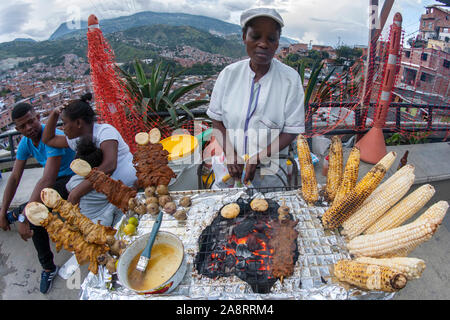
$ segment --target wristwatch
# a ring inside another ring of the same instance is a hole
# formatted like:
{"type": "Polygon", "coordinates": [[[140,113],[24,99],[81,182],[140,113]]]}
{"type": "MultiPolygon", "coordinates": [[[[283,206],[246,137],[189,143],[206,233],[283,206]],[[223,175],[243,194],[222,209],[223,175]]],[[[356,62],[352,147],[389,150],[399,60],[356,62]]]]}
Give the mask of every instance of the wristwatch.
{"type": "Polygon", "coordinates": [[[19,222],[23,223],[25,220],[25,215],[23,214],[19,214],[18,219],[19,222]]]}

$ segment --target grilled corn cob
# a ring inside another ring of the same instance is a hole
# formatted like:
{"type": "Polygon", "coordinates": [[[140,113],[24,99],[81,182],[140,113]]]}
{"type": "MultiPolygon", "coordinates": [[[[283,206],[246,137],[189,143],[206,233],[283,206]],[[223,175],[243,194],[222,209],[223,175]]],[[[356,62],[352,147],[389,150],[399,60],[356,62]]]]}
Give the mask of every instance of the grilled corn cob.
{"type": "Polygon", "coordinates": [[[334,264],[334,273],[338,280],[346,282],[366,290],[372,290],[390,292],[398,291],[406,285],[407,281],[407,277],[403,274],[388,267],[349,260],[341,260],[334,264]]]}
{"type": "Polygon", "coordinates": [[[407,172],[414,172],[414,166],[410,164],[408,164],[403,167],[397,171],[392,175],[385,181],[378,186],[372,194],[368,197],[364,203],[364,204],[372,200],[372,198],[376,196],[376,194],[380,192],[385,188],[392,184],[396,180],[407,172]]]}
{"type": "Polygon", "coordinates": [[[307,142],[303,135],[299,134],[297,138],[297,145],[298,157],[300,165],[301,181],[302,185],[301,190],[303,197],[309,206],[313,204],[318,200],[318,188],[314,168],[312,161],[309,147],[307,142]]]}
{"type": "Polygon", "coordinates": [[[339,227],[349,216],[355,212],[370,194],[376,188],[383,178],[386,172],[386,168],[381,164],[376,164],[357,184],[351,192],[344,196],[344,198],[336,204],[333,203],[331,207],[326,211],[322,217],[322,222],[325,228],[332,229],[339,227]]]}
{"type": "Polygon", "coordinates": [[[348,157],[343,176],[341,184],[337,192],[333,202],[338,202],[348,193],[354,188],[357,182],[359,173],[360,155],[360,151],[358,147],[353,147],[348,157]]]}
{"type": "Polygon", "coordinates": [[[364,205],[346,220],[342,225],[344,229],[342,233],[351,239],[360,234],[375,222],[405,195],[413,184],[415,177],[413,173],[407,172],[406,174],[400,177],[390,185],[377,194],[372,200],[364,205]]]}
{"type": "Polygon", "coordinates": [[[421,276],[423,272],[426,267],[425,261],[421,259],[415,258],[401,257],[385,258],[381,258],[359,257],[354,260],[361,263],[366,263],[371,264],[388,267],[394,270],[405,275],[408,280],[417,279],[421,276]]]}
{"type": "Polygon", "coordinates": [[[429,184],[427,184],[420,187],[403,199],[397,204],[377,220],[377,221],[364,231],[365,234],[370,234],[394,228],[399,226],[415,214],[432,198],[435,192],[434,187],[429,184]]]}
{"type": "Polygon", "coordinates": [[[428,218],[438,221],[439,221],[440,224],[444,218],[447,211],[449,207],[449,205],[447,201],[438,201],[438,202],[429,207],[425,212],[416,219],[416,221],[421,221],[428,218]]]}
{"type": "Polygon", "coordinates": [[[406,256],[420,244],[430,239],[435,232],[442,221],[448,208],[448,203],[445,201],[440,201],[431,207],[413,222],[396,228],[372,234],[358,236],[348,242],[347,247],[350,253],[355,256],[378,257],[406,256]]]}
{"type": "Polygon", "coordinates": [[[386,167],[386,171],[388,171],[391,167],[395,160],[397,155],[397,153],[393,151],[392,151],[388,153],[377,163],[384,165],[386,167]]]}
{"type": "Polygon", "coordinates": [[[325,198],[330,204],[334,199],[342,181],[343,171],[343,157],[342,142],[338,136],[333,136],[330,148],[329,157],[329,166],[327,176],[327,180],[325,190],[325,198]]]}

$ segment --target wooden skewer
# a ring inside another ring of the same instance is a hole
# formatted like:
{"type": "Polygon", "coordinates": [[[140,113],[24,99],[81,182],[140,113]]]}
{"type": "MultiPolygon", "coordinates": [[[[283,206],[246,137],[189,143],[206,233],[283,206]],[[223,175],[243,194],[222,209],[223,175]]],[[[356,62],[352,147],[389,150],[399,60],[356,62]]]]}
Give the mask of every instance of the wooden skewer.
{"type": "Polygon", "coordinates": [[[284,278],[284,276],[281,276],[280,279],[280,283],[283,284],[284,278]]]}

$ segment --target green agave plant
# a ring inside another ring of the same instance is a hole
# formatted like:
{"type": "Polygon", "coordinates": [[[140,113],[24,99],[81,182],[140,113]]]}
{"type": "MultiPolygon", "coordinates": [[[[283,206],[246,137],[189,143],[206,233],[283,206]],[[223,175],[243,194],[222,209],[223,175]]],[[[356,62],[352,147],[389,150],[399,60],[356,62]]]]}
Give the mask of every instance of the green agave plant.
{"type": "MultiPolygon", "coordinates": [[[[330,96],[336,89],[338,84],[326,84],[334,72],[335,68],[334,68],[322,79],[319,77],[324,66],[324,63],[321,61],[317,61],[313,66],[311,70],[311,74],[307,84],[304,90],[304,105],[307,106],[311,103],[328,100],[330,96]]],[[[302,83],[304,83],[305,75],[305,69],[306,65],[303,60],[298,66],[297,70],[301,77],[302,83]]],[[[311,114],[313,114],[317,111],[318,107],[313,107],[311,110],[311,114]]]]}
{"type": "Polygon", "coordinates": [[[182,86],[176,89],[173,88],[174,82],[184,71],[176,73],[173,71],[169,77],[170,66],[167,66],[163,69],[161,62],[153,66],[151,73],[148,77],[138,59],[136,59],[134,65],[136,76],[135,78],[129,73],[119,67],[119,70],[126,82],[125,85],[130,94],[136,97],[136,107],[138,112],[143,118],[144,122],[147,122],[149,115],[153,112],[168,112],[170,116],[164,118],[164,122],[173,129],[180,128],[183,123],[190,119],[195,119],[190,109],[209,103],[209,100],[194,100],[183,104],[177,103],[179,99],[202,84],[204,82],[198,82],[191,84],[182,86]],[[180,110],[185,111],[188,116],[179,116],[176,112],[180,110]]]}

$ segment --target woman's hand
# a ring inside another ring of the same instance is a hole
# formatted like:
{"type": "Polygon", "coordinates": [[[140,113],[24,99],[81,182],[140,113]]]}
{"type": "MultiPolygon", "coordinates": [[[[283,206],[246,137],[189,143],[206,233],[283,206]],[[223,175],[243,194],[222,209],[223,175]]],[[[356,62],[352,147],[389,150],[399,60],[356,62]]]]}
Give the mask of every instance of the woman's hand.
{"type": "Polygon", "coordinates": [[[259,163],[260,162],[259,155],[255,155],[257,156],[254,156],[249,159],[248,160],[245,167],[245,171],[244,184],[246,184],[254,179],[256,171],[257,166],[259,163]]]}
{"type": "Polygon", "coordinates": [[[232,163],[234,164],[227,164],[227,168],[229,173],[231,177],[240,181],[241,179],[242,174],[244,166],[243,164],[232,163]]]}
{"type": "Polygon", "coordinates": [[[234,154],[232,158],[228,157],[226,157],[228,171],[231,177],[240,181],[241,179],[244,166],[242,159],[240,159],[236,153],[237,152],[232,153],[234,154]]]}
{"type": "Polygon", "coordinates": [[[24,221],[23,223],[18,222],[18,231],[21,237],[24,241],[26,241],[33,236],[33,232],[31,229],[28,221],[24,221]]]}
{"type": "Polygon", "coordinates": [[[54,116],[59,117],[65,107],[65,105],[63,105],[61,106],[55,107],[52,112],[53,115],[54,113],[54,116]]]}
{"type": "Polygon", "coordinates": [[[67,201],[73,204],[74,205],[78,204],[80,201],[81,196],[77,191],[75,187],[69,194],[67,201]]]}

